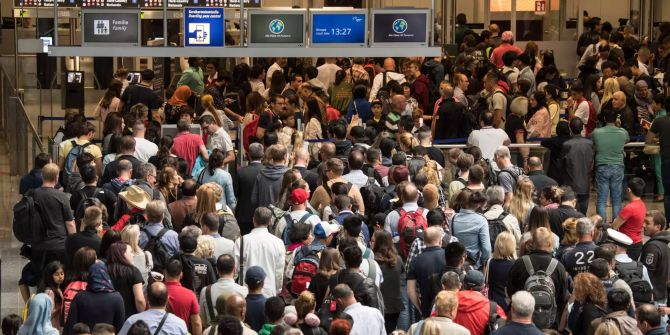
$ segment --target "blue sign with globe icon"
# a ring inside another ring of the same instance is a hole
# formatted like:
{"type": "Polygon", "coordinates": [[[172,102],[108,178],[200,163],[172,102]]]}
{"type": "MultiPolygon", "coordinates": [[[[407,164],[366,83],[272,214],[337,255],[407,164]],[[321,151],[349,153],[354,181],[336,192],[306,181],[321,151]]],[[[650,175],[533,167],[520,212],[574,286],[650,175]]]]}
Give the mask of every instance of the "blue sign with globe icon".
{"type": "Polygon", "coordinates": [[[280,34],[284,31],[285,25],[283,21],[279,19],[273,19],[272,21],[271,19],[269,26],[269,30],[274,34],[280,34]]]}
{"type": "Polygon", "coordinates": [[[408,30],[408,24],[406,20],[401,18],[394,21],[392,26],[395,33],[401,34],[408,30]]]}

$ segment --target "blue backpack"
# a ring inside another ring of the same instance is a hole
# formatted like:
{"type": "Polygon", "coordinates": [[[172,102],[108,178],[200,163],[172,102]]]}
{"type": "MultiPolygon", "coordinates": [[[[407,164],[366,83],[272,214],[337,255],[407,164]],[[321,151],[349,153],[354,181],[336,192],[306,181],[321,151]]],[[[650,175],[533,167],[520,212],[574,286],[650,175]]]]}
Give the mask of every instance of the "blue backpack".
{"type": "Polygon", "coordinates": [[[76,164],[76,161],[79,156],[84,153],[86,147],[92,145],[92,142],[88,142],[80,146],[75,140],[71,140],[72,147],[66,156],[65,159],[63,171],[63,176],[66,180],[72,173],[76,164]]]}

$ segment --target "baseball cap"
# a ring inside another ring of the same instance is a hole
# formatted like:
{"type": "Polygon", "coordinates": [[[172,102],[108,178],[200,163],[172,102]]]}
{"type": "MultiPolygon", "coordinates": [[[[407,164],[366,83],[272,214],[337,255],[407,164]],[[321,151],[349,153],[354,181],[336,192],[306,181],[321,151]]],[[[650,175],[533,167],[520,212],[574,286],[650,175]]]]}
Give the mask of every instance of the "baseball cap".
{"type": "Polygon", "coordinates": [[[315,225],[314,230],[314,236],[320,238],[326,238],[331,235],[340,231],[340,226],[337,224],[331,224],[327,222],[320,222],[315,225]]]}
{"type": "Polygon", "coordinates": [[[309,196],[308,192],[304,189],[300,188],[295,188],[291,193],[290,197],[290,201],[294,204],[302,204],[306,202],[309,198],[309,196]]]}
{"type": "Polygon", "coordinates": [[[245,283],[247,283],[247,285],[256,285],[262,281],[264,281],[266,277],[266,274],[264,270],[259,266],[252,266],[247,269],[245,276],[245,283]]]}
{"type": "Polygon", "coordinates": [[[467,288],[471,288],[480,287],[484,285],[484,276],[481,271],[473,270],[468,270],[463,281],[464,286],[467,288]]]}

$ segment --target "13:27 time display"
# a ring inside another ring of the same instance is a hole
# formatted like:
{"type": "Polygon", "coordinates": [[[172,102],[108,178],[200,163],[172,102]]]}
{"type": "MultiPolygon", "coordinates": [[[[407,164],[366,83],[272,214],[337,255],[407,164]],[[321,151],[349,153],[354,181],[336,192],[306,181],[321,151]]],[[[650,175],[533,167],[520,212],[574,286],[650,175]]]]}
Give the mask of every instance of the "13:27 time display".
{"type": "Polygon", "coordinates": [[[351,34],[352,29],[350,28],[331,28],[331,34],[337,36],[347,36],[351,34]]]}

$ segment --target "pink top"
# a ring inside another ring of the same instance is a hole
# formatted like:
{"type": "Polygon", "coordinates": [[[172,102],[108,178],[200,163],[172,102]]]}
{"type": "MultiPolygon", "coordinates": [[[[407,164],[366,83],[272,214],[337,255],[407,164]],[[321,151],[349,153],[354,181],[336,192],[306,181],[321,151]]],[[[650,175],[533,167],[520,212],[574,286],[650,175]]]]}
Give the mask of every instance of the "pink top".
{"type": "Polygon", "coordinates": [[[511,51],[515,51],[518,55],[524,52],[521,49],[513,45],[507,43],[503,43],[496,47],[493,51],[489,60],[496,65],[496,67],[501,68],[505,65],[502,60],[502,57],[506,52],[511,51]]]}
{"type": "Polygon", "coordinates": [[[551,133],[552,129],[551,119],[548,110],[544,107],[534,113],[528,122],[527,129],[529,138],[536,138],[534,137],[546,138],[551,137],[551,133]]]}
{"type": "Polygon", "coordinates": [[[177,156],[187,161],[188,165],[188,173],[190,174],[197,157],[199,153],[200,146],[204,146],[204,143],[200,135],[190,133],[186,131],[177,134],[174,139],[172,148],[171,152],[177,156]]]}

